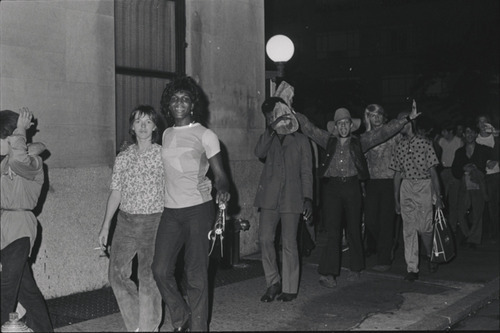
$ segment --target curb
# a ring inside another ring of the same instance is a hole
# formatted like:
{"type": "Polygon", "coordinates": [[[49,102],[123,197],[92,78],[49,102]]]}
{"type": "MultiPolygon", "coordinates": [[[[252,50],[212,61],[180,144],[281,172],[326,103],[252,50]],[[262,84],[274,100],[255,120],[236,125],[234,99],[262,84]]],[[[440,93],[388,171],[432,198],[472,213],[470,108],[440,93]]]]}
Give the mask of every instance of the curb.
{"type": "Polygon", "coordinates": [[[499,297],[499,277],[498,277],[487,283],[480,289],[466,296],[448,307],[428,316],[421,320],[405,328],[405,330],[427,331],[432,330],[446,330],[458,322],[465,318],[471,313],[479,309],[485,305],[491,300],[499,297]]]}

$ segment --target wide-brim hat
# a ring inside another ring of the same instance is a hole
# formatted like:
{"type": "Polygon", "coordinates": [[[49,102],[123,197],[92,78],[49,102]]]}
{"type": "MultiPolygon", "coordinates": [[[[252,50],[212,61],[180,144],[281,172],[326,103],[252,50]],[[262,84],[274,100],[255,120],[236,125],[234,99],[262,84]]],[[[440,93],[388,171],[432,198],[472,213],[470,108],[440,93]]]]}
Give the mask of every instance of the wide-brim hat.
{"type": "Polygon", "coordinates": [[[297,131],[299,127],[299,124],[297,119],[289,107],[285,104],[279,102],[276,103],[272,113],[272,121],[273,121],[283,115],[288,115],[288,118],[280,121],[273,127],[277,134],[285,135],[293,133],[297,131]]]}
{"type": "Polygon", "coordinates": [[[352,124],[351,132],[353,132],[360,128],[361,124],[361,119],[356,118],[352,118],[349,111],[345,108],[340,108],[335,111],[334,120],[327,123],[327,130],[334,135],[338,135],[338,131],[335,126],[336,122],[343,119],[351,119],[352,124]]]}

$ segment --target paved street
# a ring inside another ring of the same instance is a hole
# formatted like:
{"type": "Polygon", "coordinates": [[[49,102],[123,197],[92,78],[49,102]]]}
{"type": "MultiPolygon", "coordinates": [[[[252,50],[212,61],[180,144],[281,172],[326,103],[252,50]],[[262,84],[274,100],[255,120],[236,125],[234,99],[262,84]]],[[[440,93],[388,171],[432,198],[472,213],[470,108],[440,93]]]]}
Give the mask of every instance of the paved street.
{"type": "MultiPolygon", "coordinates": [[[[404,281],[405,265],[401,246],[396,253],[396,258],[391,270],[386,273],[379,273],[368,269],[375,264],[374,256],[367,258],[367,268],[358,279],[347,268],[343,268],[336,289],[326,289],[318,284],[317,264],[322,245],[320,240],[318,245],[310,257],[304,260],[299,294],[297,299],[288,303],[275,302],[262,304],[259,300],[265,289],[264,276],[255,277],[215,288],[214,292],[210,331],[302,331],[321,330],[328,331],[369,330],[444,330],[468,317],[468,313],[473,313],[499,297],[499,251],[498,242],[485,244],[476,250],[459,248],[457,257],[447,264],[441,266],[437,273],[429,273],[425,267],[421,269],[420,279],[412,283],[404,281]]],[[[120,314],[111,315],[60,328],[55,331],[61,332],[121,331],[125,329],[120,314]]],[[[493,326],[498,324],[498,305],[497,312],[489,315],[493,326]]],[[[169,332],[172,328],[167,318],[160,330],[169,332]]],[[[348,250],[343,257],[343,267],[348,266],[348,250]]],[[[259,254],[244,258],[246,260],[259,260],[259,254]]],[[[470,321],[466,329],[473,330],[475,323],[470,321]]],[[[232,270],[241,269],[233,266],[232,270]]]]}

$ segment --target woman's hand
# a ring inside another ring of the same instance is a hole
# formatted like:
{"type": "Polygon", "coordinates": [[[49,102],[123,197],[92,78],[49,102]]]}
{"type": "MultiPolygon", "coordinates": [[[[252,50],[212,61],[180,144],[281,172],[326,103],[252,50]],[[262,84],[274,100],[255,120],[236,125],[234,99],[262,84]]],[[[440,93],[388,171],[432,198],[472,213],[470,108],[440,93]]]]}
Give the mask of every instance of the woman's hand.
{"type": "Polygon", "coordinates": [[[220,203],[226,204],[230,199],[230,193],[226,191],[224,191],[220,190],[222,191],[217,191],[216,198],[216,203],[218,204],[222,204],[220,203]]]}
{"type": "Polygon", "coordinates": [[[106,227],[104,224],[103,227],[101,229],[98,238],[99,236],[99,244],[102,250],[106,249],[108,239],[109,231],[109,227],[106,227]]]}

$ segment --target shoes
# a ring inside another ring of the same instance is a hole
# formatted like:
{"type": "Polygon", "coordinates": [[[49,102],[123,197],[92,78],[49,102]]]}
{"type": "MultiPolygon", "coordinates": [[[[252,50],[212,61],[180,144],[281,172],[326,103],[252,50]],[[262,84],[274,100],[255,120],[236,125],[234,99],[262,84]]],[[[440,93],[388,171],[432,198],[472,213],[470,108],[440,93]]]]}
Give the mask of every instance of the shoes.
{"type": "Polygon", "coordinates": [[[374,270],[380,272],[386,272],[390,270],[391,269],[391,265],[376,265],[371,268],[374,270]]]}
{"type": "Polygon", "coordinates": [[[281,294],[281,284],[279,281],[268,288],[266,292],[261,298],[261,302],[272,302],[275,298],[277,295],[281,294]]]}
{"type": "Polygon", "coordinates": [[[173,332],[189,332],[190,329],[189,324],[189,319],[185,321],[184,324],[179,327],[173,329],[173,332]]]}
{"type": "Polygon", "coordinates": [[[319,284],[324,287],[329,288],[334,288],[337,286],[337,282],[334,276],[332,275],[320,275],[319,280],[319,284]]]}
{"type": "Polygon", "coordinates": [[[293,300],[297,298],[297,294],[295,293],[282,293],[281,295],[277,297],[277,301],[288,302],[293,300]]]}
{"type": "Polygon", "coordinates": [[[418,277],[418,273],[412,272],[408,272],[404,279],[405,280],[412,282],[416,280],[418,280],[419,276],[418,277]]]}

